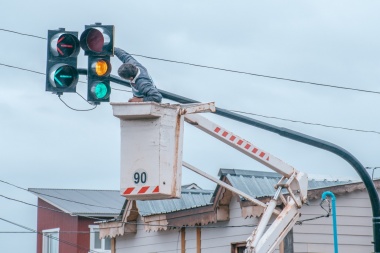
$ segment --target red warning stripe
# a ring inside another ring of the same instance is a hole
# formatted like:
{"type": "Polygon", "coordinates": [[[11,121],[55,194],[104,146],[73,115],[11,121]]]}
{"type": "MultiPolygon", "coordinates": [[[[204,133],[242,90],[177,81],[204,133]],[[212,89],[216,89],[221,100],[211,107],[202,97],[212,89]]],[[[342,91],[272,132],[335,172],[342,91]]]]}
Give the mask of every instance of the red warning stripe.
{"type": "Polygon", "coordinates": [[[143,194],[151,187],[147,186],[145,186],[141,188],[138,192],[138,194],[143,194]]]}
{"type": "MultiPolygon", "coordinates": [[[[268,161],[269,161],[269,154],[265,159],[266,153],[253,146],[248,142],[243,139],[237,139],[239,140],[235,143],[240,146],[244,143],[245,143],[244,147],[246,150],[250,150],[252,148],[251,152],[268,161]]],[[[229,137],[227,137],[230,133],[227,131],[219,127],[214,128],[214,132],[218,133],[218,134],[232,142],[234,142],[238,137],[235,136],[231,134],[231,136],[229,137]]]]}
{"type": "Polygon", "coordinates": [[[130,187],[126,188],[126,189],[123,193],[123,195],[129,195],[144,194],[159,193],[159,186],[144,186],[140,187],[130,187]]]}
{"type": "Polygon", "coordinates": [[[134,187],[130,187],[126,189],[123,194],[126,195],[130,194],[132,192],[134,192],[132,191],[136,188],[134,187]]]}

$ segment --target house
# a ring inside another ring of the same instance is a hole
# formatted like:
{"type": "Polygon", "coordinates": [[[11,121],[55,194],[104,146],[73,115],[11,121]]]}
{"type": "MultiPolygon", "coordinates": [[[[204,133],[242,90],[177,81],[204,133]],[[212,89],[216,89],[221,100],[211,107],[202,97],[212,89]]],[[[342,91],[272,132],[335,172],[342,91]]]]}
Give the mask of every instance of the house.
{"type": "MultiPolygon", "coordinates": [[[[182,190],[182,198],[176,199],[145,201],[126,201],[124,211],[118,220],[100,223],[100,238],[112,238],[115,242],[115,248],[112,253],[138,252],[142,253],[155,252],[198,252],[217,253],[226,252],[239,253],[244,252],[246,241],[253,231],[263,211],[262,207],[253,204],[224,188],[217,186],[214,191],[208,191],[196,189],[188,190],[182,190]]],[[[328,208],[325,203],[321,206],[321,196],[323,192],[330,191],[335,194],[337,207],[338,239],[340,252],[348,253],[369,252],[373,251],[372,238],[372,215],[370,202],[364,184],[360,182],[345,181],[309,180],[309,189],[308,193],[309,205],[304,205],[301,210],[302,215],[299,224],[293,227],[292,233],[294,252],[334,252],[333,231],[331,217],[326,217],[328,208]]],[[[249,171],[221,169],[219,175],[221,180],[246,193],[260,200],[264,201],[274,194],[274,186],[280,178],[278,174],[270,172],[249,171]]],[[[380,180],[374,180],[377,190],[380,186],[380,180]]],[[[275,251],[282,252],[281,248],[275,251]]]]}
{"type": "Polygon", "coordinates": [[[37,228],[38,233],[37,240],[37,253],[64,253],[103,252],[101,253],[111,252],[111,240],[108,238],[99,240],[99,236],[98,221],[112,219],[118,216],[126,199],[120,196],[119,191],[107,190],[89,190],[67,189],[44,189],[30,188],[29,191],[38,197],[37,228]]]}

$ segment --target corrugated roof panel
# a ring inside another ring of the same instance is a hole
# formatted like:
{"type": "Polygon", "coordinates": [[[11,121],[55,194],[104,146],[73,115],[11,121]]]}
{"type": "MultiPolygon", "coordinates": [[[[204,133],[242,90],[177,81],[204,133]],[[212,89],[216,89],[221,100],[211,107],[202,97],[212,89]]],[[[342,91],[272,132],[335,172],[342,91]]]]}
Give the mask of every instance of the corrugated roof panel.
{"type": "MultiPolygon", "coordinates": [[[[75,215],[79,215],[103,217],[113,217],[119,215],[120,212],[126,199],[119,194],[119,191],[105,190],[89,190],[67,189],[39,189],[34,188],[28,189],[42,199],[64,211],[75,215]],[[90,205],[84,205],[80,203],[85,203],[90,205]],[[71,201],[62,200],[66,199],[71,201]]],[[[250,171],[241,170],[221,169],[219,175],[226,176],[232,186],[256,198],[269,196],[273,196],[275,192],[274,185],[282,178],[279,174],[272,172],[250,171]]],[[[142,216],[147,216],[157,214],[161,214],[190,209],[203,206],[212,205],[211,200],[214,191],[210,191],[197,189],[182,189],[182,197],[179,199],[157,200],[149,201],[137,201],[139,212],[142,216]]],[[[314,189],[350,183],[352,181],[345,181],[309,180],[309,189],[314,189]]]]}
{"type": "Polygon", "coordinates": [[[43,200],[62,210],[74,215],[99,216],[105,216],[112,217],[118,215],[122,208],[125,198],[120,195],[119,191],[109,190],[93,190],[71,189],[42,189],[32,188],[28,190],[33,193],[43,200]],[[85,206],[81,203],[87,204],[85,206]]]}
{"type": "MultiPolygon", "coordinates": [[[[253,171],[250,171],[248,175],[239,175],[235,173],[228,173],[231,171],[227,171],[226,177],[230,181],[232,186],[245,193],[258,198],[262,197],[273,196],[276,191],[274,187],[281,178],[280,174],[268,172],[263,176],[261,172],[256,177],[253,171]]],[[[313,179],[314,180],[309,180],[308,188],[309,190],[334,186],[345,184],[352,182],[353,181],[332,181],[322,180],[318,181],[313,179]]],[[[239,171],[240,173],[245,171],[239,171]]],[[[236,172],[236,170],[233,171],[236,172]]]]}
{"type": "Polygon", "coordinates": [[[180,199],[155,200],[149,201],[137,201],[137,205],[139,210],[139,213],[143,216],[147,216],[155,214],[161,214],[173,212],[178,211],[204,206],[211,205],[211,199],[213,191],[197,190],[182,190],[182,195],[180,199]]]}

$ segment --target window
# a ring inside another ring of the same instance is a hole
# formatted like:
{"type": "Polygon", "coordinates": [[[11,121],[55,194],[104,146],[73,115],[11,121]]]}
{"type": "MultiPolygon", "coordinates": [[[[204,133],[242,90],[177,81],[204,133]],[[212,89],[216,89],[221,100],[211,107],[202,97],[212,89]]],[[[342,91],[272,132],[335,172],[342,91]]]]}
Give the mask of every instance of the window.
{"type": "Polygon", "coordinates": [[[240,243],[232,243],[231,246],[231,253],[245,253],[246,246],[246,242],[242,242],[240,243]]]}
{"type": "Polygon", "coordinates": [[[111,239],[109,238],[98,239],[100,234],[99,231],[99,227],[96,225],[89,225],[90,231],[90,249],[99,252],[106,253],[110,253],[111,251],[111,239]]]}
{"type": "Polygon", "coordinates": [[[42,231],[43,235],[43,247],[42,252],[45,253],[59,253],[59,228],[55,228],[55,229],[44,230],[42,231]]]}

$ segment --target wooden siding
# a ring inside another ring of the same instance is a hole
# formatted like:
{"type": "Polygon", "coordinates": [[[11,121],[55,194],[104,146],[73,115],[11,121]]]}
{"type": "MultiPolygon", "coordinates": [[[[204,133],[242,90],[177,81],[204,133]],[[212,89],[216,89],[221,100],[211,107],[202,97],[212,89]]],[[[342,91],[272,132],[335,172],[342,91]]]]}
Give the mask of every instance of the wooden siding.
{"type": "MultiPolygon", "coordinates": [[[[338,232],[339,251],[347,253],[370,252],[373,250],[372,239],[372,215],[370,202],[366,191],[357,191],[336,196],[337,212],[338,232]]],[[[201,230],[201,252],[208,253],[222,253],[231,251],[231,243],[245,242],[255,228],[244,226],[257,224],[258,218],[243,218],[240,203],[236,196],[231,196],[229,208],[229,220],[203,226],[201,230]]],[[[116,238],[116,243],[117,253],[139,252],[142,253],[181,252],[181,238],[180,229],[155,232],[146,232],[143,225],[138,225],[136,234],[129,234],[125,236],[116,238]]],[[[294,253],[332,253],[334,248],[333,243],[333,237],[332,218],[328,217],[310,221],[306,221],[301,225],[296,225],[293,230],[294,248],[294,253]]],[[[310,206],[304,206],[301,210],[302,215],[300,220],[317,217],[326,213],[319,205],[321,199],[315,199],[310,201],[310,206]]],[[[187,227],[185,236],[186,246],[186,253],[197,253],[196,227],[187,227]]],[[[140,217],[137,222],[142,223],[140,217]]],[[[277,248],[275,253],[280,252],[277,248]]]]}
{"type": "MultiPolygon", "coordinates": [[[[337,195],[336,198],[338,242],[340,252],[350,253],[365,252],[369,252],[373,251],[372,238],[373,233],[372,228],[372,214],[370,202],[366,191],[358,191],[341,195],[337,195]]],[[[332,223],[332,217],[305,222],[302,226],[294,226],[294,233],[295,253],[312,253],[323,252],[325,253],[334,252],[333,232],[332,223]]],[[[309,206],[303,206],[301,220],[311,218],[325,214],[325,211],[320,208],[320,200],[312,200],[309,206]]]]}
{"type": "MultiPolygon", "coordinates": [[[[50,209],[39,208],[37,216],[37,228],[38,232],[42,232],[44,230],[56,228],[60,228],[60,231],[76,231],[78,226],[78,221],[77,217],[73,217],[67,214],[53,211],[48,209],[62,211],[40,199],[38,199],[38,206],[49,208],[50,209]]],[[[60,232],[59,236],[59,240],[66,241],[77,244],[77,233],[69,233],[65,234],[60,232]]],[[[71,252],[75,253],[79,251],[74,247],[67,244],[59,243],[59,252],[71,252]]],[[[37,253],[42,253],[42,244],[43,236],[39,233],[37,236],[37,253]]]]}
{"type": "MultiPolygon", "coordinates": [[[[37,215],[37,231],[41,232],[48,229],[59,228],[61,232],[59,234],[59,240],[61,241],[59,244],[59,252],[81,253],[89,251],[90,241],[90,233],[61,233],[64,231],[90,231],[88,226],[91,224],[94,224],[94,220],[71,215],[64,213],[60,210],[46,202],[38,198],[38,206],[49,208],[50,209],[39,208],[37,215]],[[58,210],[58,212],[53,211],[48,209],[58,210]],[[68,242],[63,244],[63,241],[68,242]],[[69,245],[70,243],[75,245],[69,245]]],[[[42,235],[38,233],[37,238],[37,253],[42,253],[42,235]]]]}
{"type": "MultiPolygon", "coordinates": [[[[201,230],[201,252],[212,253],[230,252],[232,242],[244,242],[252,232],[254,228],[252,227],[224,227],[227,226],[251,225],[255,222],[257,222],[257,218],[245,219],[242,218],[240,204],[235,196],[234,198],[233,196],[230,207],[230,220],[228,221],[203,226],[201,230]]],[[[143,225],[138,225],[136,234],[130,234],[116,238],[116,253],[123,253],[132,252],[149,253],[154,252],[158,253],[165,252],[181,252],[181,238],[180,229],[174,229],[165,231],[151,232],[146,232],[143,225]]],[[[186,253],[197,253],[197,235],[196,228],[187,226],[185,235],[186,245],[186,253]]],[[[142,220],[139,218],[137,222],[141,224],[142,220]]]]}

